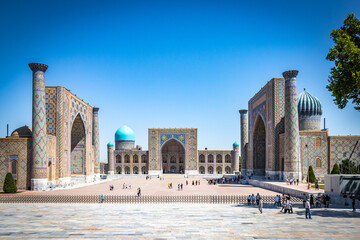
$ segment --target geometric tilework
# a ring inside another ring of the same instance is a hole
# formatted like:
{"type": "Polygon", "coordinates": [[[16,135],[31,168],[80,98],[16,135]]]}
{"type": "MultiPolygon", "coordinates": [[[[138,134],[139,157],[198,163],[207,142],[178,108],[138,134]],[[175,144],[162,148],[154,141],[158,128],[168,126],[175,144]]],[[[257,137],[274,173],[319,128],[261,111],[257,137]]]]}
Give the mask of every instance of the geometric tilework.
{"type": "Polygon", "coordinates": [[[334,164],[338,162],[338,164],[342,162],[342,160],[347,159],[349,158],[352,152],[351,161],[354,161],[358,164],[356,165],[360,164],[360,137],[358,136],[341,136],[337,137],[335,136],[331,136],[330,138],[329,136],[330,146],[329,152],[330,156],[330,171],[331,171],[334,164]],[[359,142],[356,146],[357,141],[359,142]]]}
{"type": "Polygon", "coordinates": [[[57,93],[56,88],[52,88],[46,87],[45,93],[46,91],[46,118],[47,130],[47,134],[54,135],[55,137],[56,133],[56,123],[57,103],[57,93]]]}
{"type": "Polygon", "coordinates": [[[85,156],[84,152],[85,148],[85,130],[83,122],[79,114],[78,114],[75,119],[71,130],[71,174],[83,174],[84,172],[84,160],[85,156]]]}
{"type": "Polygon", "coordinates": [[[183,145],[184,148],[185,146],[185,141],[186,137],[185,134],[161,134],[160,137],[160,147],[162,147],[164,143],[171,139],[175,139],[183,145]]]}
{"type": "Polygon", "coordinates": [[[84,155],[84,148],[78,148],[78,147],[74,149],[73,150],[71,153],[71,174],[83,174],[84,155]]]}

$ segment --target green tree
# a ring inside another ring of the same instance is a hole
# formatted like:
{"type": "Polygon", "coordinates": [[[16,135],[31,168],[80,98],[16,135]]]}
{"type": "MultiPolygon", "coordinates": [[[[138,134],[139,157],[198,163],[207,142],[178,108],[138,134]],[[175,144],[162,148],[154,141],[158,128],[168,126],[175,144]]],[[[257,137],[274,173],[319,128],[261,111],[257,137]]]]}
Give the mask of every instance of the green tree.
{"type": "Polygon", "coordinates": [[[7,173],[4,181],[3,187],[3,191],[6,193],[16,193],[17,191],[17,187],[15,182],[11,173],[7,173]]]}
{"type": "Polygon", "coordinates": [[[326,57],[327,60],[335,62],[335,66],[331,68],[331,74],[329,77],[329,83],[326,87],[333,95],[335,104],[342,110],[347,104],[349,100],[352,100],[356,110],[360,111],[360,33],[360,21],[355,17],[354,13],[348,15],[344,21],[344,25],[337,29],[333,30],[330,35],[335,44],[329,51],[326,57]]]}
{"type": "Polygon", "coordinates": [[[315,183],[316,177],[315,179],[315,174],[311,165],[310,164],[308,171],[308,182],[315,183]]]}
{"type": "Polygon", "coordinates": [[[359,170],[358,167],[355,162],[348,159],[344,159],[340,165],[341,173],[344,174],[356,174],[360,173],[360,171],[357,170],[359,170]]]}
{"type": "Polygon", "coordinates": [[[339,169],[339,165],[336,163],[335,163],[331,172],[331,174],[339,174],[340,173],[339,169]]]}

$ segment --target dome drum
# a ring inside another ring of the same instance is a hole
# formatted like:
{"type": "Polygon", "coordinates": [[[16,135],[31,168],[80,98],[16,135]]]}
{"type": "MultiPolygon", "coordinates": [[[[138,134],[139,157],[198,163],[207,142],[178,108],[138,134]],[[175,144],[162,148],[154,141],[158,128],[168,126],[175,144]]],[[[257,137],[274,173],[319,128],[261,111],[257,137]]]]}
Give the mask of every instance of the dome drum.
{"type": "Polygon", "coordinates": [[[321,128],[321,123],[322,107],[321,103],[319,99],[313,95],[309,93],[304,89],[304,91],[298,95],[298,103],[299,125],[299,129],[300,131],[305,130],[320,130],[321,128]]]}

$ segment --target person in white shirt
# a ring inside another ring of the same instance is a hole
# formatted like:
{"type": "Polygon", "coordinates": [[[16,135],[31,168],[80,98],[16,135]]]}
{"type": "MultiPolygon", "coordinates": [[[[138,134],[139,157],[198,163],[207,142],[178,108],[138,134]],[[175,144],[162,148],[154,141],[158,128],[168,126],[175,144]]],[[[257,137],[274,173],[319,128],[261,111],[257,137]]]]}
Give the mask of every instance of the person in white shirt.
{"type": "Polygon", "coordinates": [[[309,219],[311,219],[311,215],[310,204],[310,199],[308,198],[305,204],[306,214],[306,219],[308,219],[308,215],[309,215],[309,219]]]}

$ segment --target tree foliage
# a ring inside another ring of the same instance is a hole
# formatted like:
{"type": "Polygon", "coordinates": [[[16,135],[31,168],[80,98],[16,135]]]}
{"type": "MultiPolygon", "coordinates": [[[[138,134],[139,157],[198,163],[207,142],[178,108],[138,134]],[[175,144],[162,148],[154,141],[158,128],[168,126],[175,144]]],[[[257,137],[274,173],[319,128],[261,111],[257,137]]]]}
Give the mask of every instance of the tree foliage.
{"type": "Polygon", "coordinates": [[[331,172],[331,174],[339,174],[340,173],[339,169],[339,165],[336,163],[335,163],[331,172]]]}
{"type": "Polygon", "coordinates": [[[4,181],[3,187],[3,191],[6,193],[16,193],[17,191],[17,187],[15,182],[11,173],[7,173],[4,181]]]}
{"type": "Polygon", "coordinates": [[[349,100],[352,100],[356,110],[360,111],[360,33],[360,22],[353,13],[348,15],[344,21],[344,25],[337,29],[333,30],[330,35],[335,44],[328,52],[326,59],[330,61],[334,61],[335,66],[331,68],[331,74],[329,77],[329,83],[326,87],[333,95],[335,104],[342,110],[347,104],[349,100]]]}
{"type": "Polygon", "coordinates": [[[315,174],[313,170],[312,166],[309,166],[308,173],[308,182],[315,183],[316,177],[315,179],[315,174]]]}
{"type": "Polygon", "coordinates": [[[340,165],[341,173],[344,174],[360,174],[360,164],[358,165],[357,166],[355,162],[348,159],[345,159],[345,161],[344,159],[340,165]]]}

